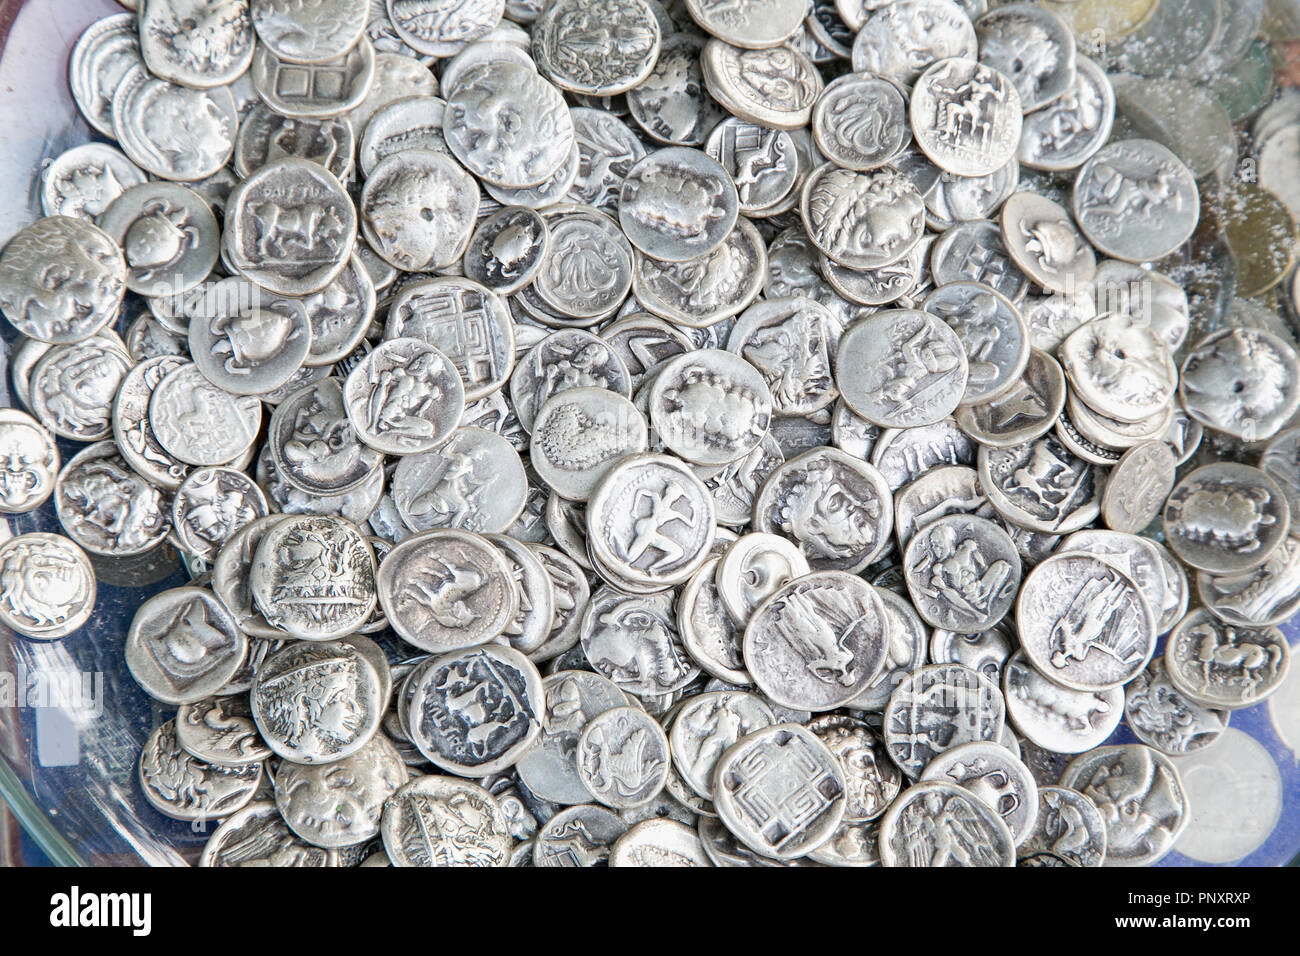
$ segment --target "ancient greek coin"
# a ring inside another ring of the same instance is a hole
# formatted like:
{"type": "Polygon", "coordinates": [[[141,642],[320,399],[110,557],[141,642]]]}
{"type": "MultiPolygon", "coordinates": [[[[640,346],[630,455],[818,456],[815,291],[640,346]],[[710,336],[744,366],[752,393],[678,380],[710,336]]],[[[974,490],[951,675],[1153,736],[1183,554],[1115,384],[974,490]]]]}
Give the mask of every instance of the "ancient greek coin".
{"type": "Polygon", "coordinates": [[[910,777],[916,779],[935,756],[959,744],[975,741],[997,741],[1001,737],[1005,720],[1005,706],[1000,690],[982,674],[958,664],[936,664],[920,668],[901,682],[894,691],[884,711],[883,735],[890,757],[910,777]]]}
{"type": "Polygon", "coordinates": [[[0,621],[17,633],[36,640],[56,640],[77,631],[89,620],[95,605],[97,587],[95,574],[86,554],[73,540],[56,534],[35,532],[12,537],[0,545],[0,621]]]}
{"type": "Polygon", "coordinates": [[[1008,717],[1018,732],[1031,742],[1055,753],[1081,753],[1096,747],[1108,739],[1123,718],[1124,692],[1120,687],[1096,691],[1072,690],[1050,681],[1031,664],[1023,651],[1018,651],[1003,664],[1002,681],[1008,717]]]}
{"type": "Polygon", "coordinates": [[[153,731],[143,745],[138,768],[138,778],[144,798],[159,812],[174,819],[189,821],[205,821],[230,815],[249,803],[257,791],[263,775],[262,764],[223,766],[202,762],[180,748],[177,742],[174,720],[168,720],[153,731]]]}
{"type": "Polygon", "coordinates": [[[455,866],[502,867],[507,866],[511,841],[508,823],[500,806],[489,792],[471,782],[450,777],[429,775],[415,777],[388,800],[382,813],[381,832],[385,850],[394,866],[455,866]]]}
{"type": "Polygon", "coordinates": [[[460,259],[469,242],[478,208],[478,192],[474,180],[453,159],[441,153],[423,149],[402,151],[379,162],[367,178],[360,197],[359,209],[362,228],[369,245],[391,265],[406,271],[428,271],[444,268],[460,259]]]}
{"type": "Polygon", "coordinates": [[[945,781],[927,781],[906,789],[891,806],[880,822],[879,850],[882,865],[934,867],[967,866],[1014,866],[1016,853],[1014,839],[1002,817],[979,797],[958,785],[945,781]]]}
{"type": "Polygon", "coordinates": [[[171,704],[194,703],[219,691],[242,665],[247,649],[247,638],[237,627],[233,618],[209,590],[195,587],[181,587],[162,592],[144,602],[137,611],[127,634],[125,655],[129,669],[142,688],[154,699],[171,704]]]}
{"type": "Polygon", "coordinates": [[[1078,171],[1073,193],[1073,214],[1081,230],[1099,251],[1114,258],[1132,262],[1156,261],[1178,248],[1192,233],[1199,215],[1199,195],[1193,176],[1179,158],[1159,144],[1149,140],[1128,140],[1109,144],[1092,156],[1078,171]]]}
{"type": "Polygon", "coordinates": [[[916,144],[939,168],[963,176],[983,176],[1002,168],[1015,157],[1021,136],[1023,117],[1020,96],[1011,81],[997,70],[972,60],[955,58],[936,61],[917,79],[910,101],[910,114],[916,144]]]}
{"type": "Polygon", "coordinates": [[[90,445],[69,460],[57,477],[54,496],[59,523],[72,541],[90,553],[118,557],[142,554],[159,545],[171,529],[169,496],[140,477],[119,454],[114,443],[107,441],[90,445]]]}

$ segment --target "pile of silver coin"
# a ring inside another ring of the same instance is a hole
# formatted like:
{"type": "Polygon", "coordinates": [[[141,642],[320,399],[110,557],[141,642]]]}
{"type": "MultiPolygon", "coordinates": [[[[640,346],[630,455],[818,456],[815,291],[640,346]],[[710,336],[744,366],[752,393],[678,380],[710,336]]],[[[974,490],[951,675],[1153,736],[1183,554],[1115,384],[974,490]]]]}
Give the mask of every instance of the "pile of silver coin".
{"type": "MultiPolygon", "coordinates": [[[[192,581],[142,601],[123,643],[130,674],[176,716],[153,730],[138,761],[141,796],[166,816],[213,825],[202,865],[752,866],[1149,865],[1170,852],[1193,812],[1172,758],[1216,744],[1234,711],[1265,699],[1285,677],[1290,651],[1277,626],[1300,606],[1300,544],[1289,523],[1300,494],[1300,361],[1285,318],[1207,320],[1185,293],[1184,255],[1232,161],[1207,171],[1167,127],[1117,114],[1117,94],[1229,60],[1241,39],[1224,27],[1187,52],[1168,33],[1179,7],[1213,8],[1224,23],[1259,4],[1169,1],[1110,48],[1087,56],[1079,23],[1107,4],[902,0],[147,0],[88,27],[71,55],[70,90],[95,139],[51,157],[40,176],[41,217],[0,253],[0,311],[18,333],[9,368],[21,409],[0,412],[0,511],[30,513],[52,498],[63,534],[25,533],[0,544],[0,620],[30,640],[75,639],[95,609],[96,565],[178,551],[192,581]],[[1122,721],[1141,743],[1106,745],[1122,721]]],[[[1266,250],[1291,268],[1295,224],[1266,250]]]]}

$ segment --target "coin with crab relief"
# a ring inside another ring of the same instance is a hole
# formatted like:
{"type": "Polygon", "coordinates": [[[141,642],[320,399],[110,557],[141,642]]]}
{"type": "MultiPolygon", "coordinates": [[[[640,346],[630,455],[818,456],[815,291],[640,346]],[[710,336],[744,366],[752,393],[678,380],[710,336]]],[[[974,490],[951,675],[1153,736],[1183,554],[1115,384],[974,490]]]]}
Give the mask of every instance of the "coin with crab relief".
{"type": "Polygon", "coordinates": [[[643,81],[653,69],[659,52],[661,31],[653,9],[643,0],[560,0],[547,5],[532,27],[532,52],[540,73],[561,89],[589,95],[609,96],[628,91],[643,81]]]}
{"type": "Polygon", "coordinates": [[[0,255],[0,311],[16,329],[31,339],[52,344],[74,344],[96,335],[117,313],[126,289],[126,266],[121,250],[107,233],[88,221],[61,216],[43,217],[20,231],[8,241],[0,255]]]}
{"type": "Polygon", "coordinates": [[[402,457],[392,476],[392,495],[398,511],[406,525],[416,532],[439,528],[461,528],[468,531],[490,533],[505,532],[521,514],[527,499],[528,482],[521,459],[507,439],[481,428],[461,427],[454,430],[446,441],[433,450],[402,457]]]}
{"type": "Polygon", "coordinates": [[[138,778],[143,796],[155,810],[173,819],[199,822],[226,817],[239,810],[251,801],[262,783],[263,765],[259,763],[235,766],[216,765],[201,761],[182,749],[177,742],[175,720],[168,720],[153,731],[143,745],[138,766],[138,778]]]}
{"type": "Polygon", "coordinates": [[[182,182],[205,179],[219,171],[232,156],[238,124],[235,102],[228,88],[224,86],[201,90],[180,86],[154,76],[141,63],[127,70],[112,99],[112,121],[114,135],[125,153],[138,167],[160,178],[182,182]]]}
{"type": "Polygon", "coordinates": [[[984,631],[998,623],[1010,610],[1020,583],[1021,562],[1011,538],[993,521],[971,515],[951,514],[932,521],[919,528],[908,543],[903,560],[906,583],[918,613],[932,626],[955,632],[972,633],[984,631]]]}
{"type": "Polygon", "coordinates": [[[1029,168],[1060,172],[1075,169],[1092,157],[1109,140],[1115,116],[1115,97],[1113,88],[1103,69],[1093,60],[1080,54],[1076,56],[1076,71],[1072,83],[1057,100],[1025,116],[1018,154],[1019,161],[1029,168]]]}
{"type": "Polygon", "coordinates": [[[261,395],[276,390],[291,380],[308,356],[312,342],[311,323],[305,303],[296,298],[268,293],[242,278],[230,278],[204,286],[187,304],[188,324],[188,342],[195,365],[209,382],[227,392],[238,395],[261,395]]]}
{"type": "Polygon", "coordinates": [[[1263,565],[1286,538],[1290,523],[1290,512],[1283,492],[1274,481],[1258,469],[1238,463],[1225,461],[1203,466],[1182,479],[1169,495],[1164,507],[1165,542],[1176,555],[1192,567],[1217,575],[1243,574],[1263,565]]]}
{"type": "Polygon", "coordinates": [[[1018,192],[1009,198],[1002,208],[1002,225],[1005,243],[1010,255],[1030,279],[1040,286],[1050,291],[1070,294],[1092,283],[1096,269],[1095,255],[1092,248],[1076,227],[1067,211],[1050,200],[1027,192],[1018,192]]]}
{"type": "Polygon", "coordinates": [[[1127,682],[1145,667],[1155,649],[1156,635],[1154,614],[1136,583],[1104,558],[1083,552],[1055,555],[1038,564],[1026,577],[1017,601],[1016,616],[1022,644],[1032,664],[1058,685],[1081,691],[1104,691],[1127,682]]]}
{"type": "Polygon", "coordinates": [[[328,764],[306,765],[286,761],[275,775],[274,788],[276,803],[287,824],[301,838],[312,845],[330,848],[355,846],[378,835],[381,815],[385,801],[408,781],[408,771],[397,750],[383,734],[376,734],[366,745],[352,755],[328,764]]]}
{"type": "Polygon", "coordinates": [[[1011,80],[997,70],[971,59],[952,58],[936,61],[916,81],[910,101],[910,115],[916,144],[939,168],[963,176],[983,176],[1000,169],[1015,158],[1022,130],[1023,116],[1021,99],[1011,80]]]}
{"type": "Polygon", "coordinates": [[[316,63],[333,59],[344,54],[356,44],[365,33],[370,6],[369,0],[340,0],[328,3],[304,4],[295,0],[251,0],[252,23],[259,40],[279,57],[290,62],[316,63]]]}
{"type": "Polygon", "coordinates": [[[1097,250],[1113,258],[1131,262],[1154,261],[1172,253],[1190,237],[1199,219],[1199,192],[1191,172],[1175,154],[1156,142],[1138,139],[1110,143],[1097,152],[1079,169],[1074,185],[1072,211],[1080,229],[1097,250]]]}
{"type": "Polygon", "coordinates": [[[191,470],[177,491],[172,503],[172,521],[178,540],[185,550],[207,561],[215,560],[222,546],[242,527],[267,514],[267,505],[264,494],[254,481],[241,471],[223,467],[210,467],[191,470]]]}
{"type": "Polygon", "coordinates": [[[431,451],[448,438],[458,426],[464,407],[464,394],[459,374],[445,355],[437,349],[416,338],[392,338],[380,343],[350,373],[344,387],[343,398],[348,417],[362,442],[386,454],[408,455],[431,451]]]}
{"type": "Polygon", "coordinates": [[[1294,348],[1278,336],[1263,330],[1245,327],[1222,329],[1197,343],[1184,360],[1179,385],[1179,396],[1189,416],[1204,425],[1247,441],[1260,441],[1274,436],[1300,407],[1300,362],[1294,348]]]}
{"type": "Polygon", "coordinates": [[[882,427],[911,427],[936,423],[952,413],[966,393],[970,367],[961,338],[946,324],[930,312],[915,310],[882,310],[855,323],[841,336],[834,372],[846,404],[865,419],[882,427]]]}
{"type": "Polygon", "coordinates": [[[688,685],[699,673],[700,668],[686,653],[678,633],[674,592],[661,591],[643,595],[631,595],[604,585],[593,593],[584,613],[580,632],[583,652],[595,671],[610,680],[625,692],[643,697],[674,692],[688,685]]]}
{"type": "Polygon", "coordinates": [[[539,475],[555,493],[573,500],[585,501],[613,465],[622,458],[648,450],[648,432],[644,417],[629,400],[610,390],[597,388],[578,388],[562,392],[548,399],[539,410],[534,424],[530,449],[531,460],[539,475]]]}
{"type": "Polygon", "coordinates": [[[1234,710],[1249,707],[1267,698],[1277,691],[1286,677],[1291,662],[1288,641],[1277,628],[1247,628],[1226,623],[1203,608],[1198,608],[1182,619],[1170,634],[1165,648],[1164,661],[1169,681],[1189,699],[1207,707],[1234,710]]]}
{"type": "Polygon", "coordinates": [[[95,573],[85,552],[72,540],[61,535],[36,532],[11,537],[0,546],[0,622],[16,633],[35,640],[47,641],[56,640],[78,631],[90,618],[95,606],[97,590],[95,573]]]}
{"type": "Polygon", "coordinates": [[[1124,688],[1117,687],[1101,690],[1076,690],[1063,687],[1049,680],[1032,665],[1023,650],[1019,650],[1002,664],[1001,684],[1004,693],[1008,717],[1018,732],[1029,741],[1054,753],[1068,754],[1085,752],[1099,745],[1109,738],[1123,718],[1124,688]]]}
{"type": "Polygon", "coordinates": [[[503,295],[516,291],[534,280],[546,259],[549,246],[549,231],[545,219],[535,211],[516,206],[502,209],[480,222],[472,235],[464,256],[464,266],[468,277],[503,295]]]}
{"type": "Polygon", "coordinates": [[[405,641],[434,654],[483,644],[500,635],[514,618],[518,608],[518,599],[509,563],[501,551],[479,535],[457,530],[440,530],[412,536],[394,547],[381,563],[377,579],[378,600],[391,626],[405,641]]]}
{"type": "Polygon", "coordinates": [[[714,39],[706,44],[700,58],[706,88],[715,100],[740,119],[771,128],[793,130],[808,125],[812,110],[823,87],[820,71],[805,54],[786,44],[757,50],[745,49],[714,39]]]}
{"type": "Polygon", "coordinates": [[[141,604],[134,617],[126,637],[125,658],[133,677],[150,696],[165,703],[180,704],[197,702],[221,690],[243,664],[248,645],[247,638],[238,628],[232,616],[209,590],[196,587],[182,587],[161,592],[141,604]]]}
{"type": "Polygon", "coordinates": [[[980,17],[975,23],[980,62],[1000,72],[1010,79],[1018,92],[1024,112],[1029,113],[1049,105],[1066,94],[1073,86],[1076,70],[1076,42],[1065,21],[1049,10],[1032,3],[1016,3],[1002,6],[980,17]]]}
{"type": "Polygon", "coordinates": [[[615,809],[629,809],[646,804],[661,792],[666,782],[670,757],[668,738],[659,724],[641,708],[634,706],[610,708],[594,716],[585,726],[577,742],[577,764],[579,779],[598,802],[615,809]]]}
{"type": "Polygon", "coordinates": [[[887,650],[886,619],[882,601],[870,585],[850,573],[824,570],[806,575],[781,587],[753,612],[746,626],[743,647],[746,666],[759,688],[775,703],[800,710],[823,711],[842,706],[859,696],[884,668],[887,650]]]}

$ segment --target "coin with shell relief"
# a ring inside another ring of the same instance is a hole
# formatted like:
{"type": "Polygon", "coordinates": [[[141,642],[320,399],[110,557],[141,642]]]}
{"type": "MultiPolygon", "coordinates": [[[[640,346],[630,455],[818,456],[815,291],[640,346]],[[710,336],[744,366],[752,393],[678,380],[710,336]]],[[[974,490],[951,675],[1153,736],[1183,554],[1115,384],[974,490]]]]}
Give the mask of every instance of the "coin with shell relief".
{"type": "Polygon", "coordinates": [[[139,476],[119,454],[113,441],[105,441],[89,445],[68,461],[56,478],[54,497],[59,523],[71,540],[89,553],[112,557],[123,557],[142,554],[160,545],[171,529],[169,495],[139,476]]]}
{"type": "Polygon", "coordinates": [[[756,608],[768,597],[792,581],[809,573],[810,569],[807,560],[795,544],[778,535],[755,532],[741,537],[729,545],[716,569],[716,581],[718,594],[729,616],[743,628],[756,608]]]}
{"type": "Polygon", "coordinates": [[[508,865],[512,841],[507,820],[499,804],[490,792],[469,781],[440,775],[416,776],[389,799],[384,806],[380,826],[385,850],[393,865],[401,867],[441,867],[448,866],[503,867],[508,865]]]}
{"type": "Polygon", "coordinates": [[[530,449],[531,460],[539,475],[555,493],[573,500],[587,500],[611,468],[623,457],[648,451],[648,432],[644,417],[629,400],[605,388],[579,388],[565,391],[551,397],[540,408],[534,425],[530,449]]]}

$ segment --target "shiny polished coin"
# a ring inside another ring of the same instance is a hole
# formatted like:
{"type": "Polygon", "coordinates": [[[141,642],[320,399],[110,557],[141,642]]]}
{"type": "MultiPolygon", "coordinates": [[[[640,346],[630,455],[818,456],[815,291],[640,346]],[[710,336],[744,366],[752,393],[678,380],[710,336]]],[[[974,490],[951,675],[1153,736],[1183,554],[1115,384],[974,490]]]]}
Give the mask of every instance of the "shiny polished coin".
{"type": "Polygon", "coordinates": [[[748,50],[714,39],[707,43],[700,58],[706,88],[714,99],[735,116],[753,123],[778,129],[796,129],[806,125],[824,84],[820,72],[806,55],[787,44],[758,50],[748,50]]]}
{"type": "Polygon", "coordinates": [[[652,801],[662,791],[667,779],[670,758],[668,738],[656,720],[639,707],[629,705],[608,709],[594,716],[586,725],[577,741],[577,767],[580,780],[598,802],[614,809],[631,809],[652,801]]]}
{"type": "Polygon", "coordinates": [[[351,372],[344,387],[343,398],[348,417],[362,442],[387,454],[406,455],[431,451],[452,435],[459,423],[464,407],[464,392],[459,374],[445,355],[437,349],[415,338],[394,338],[380,343],[351,372]]]}

